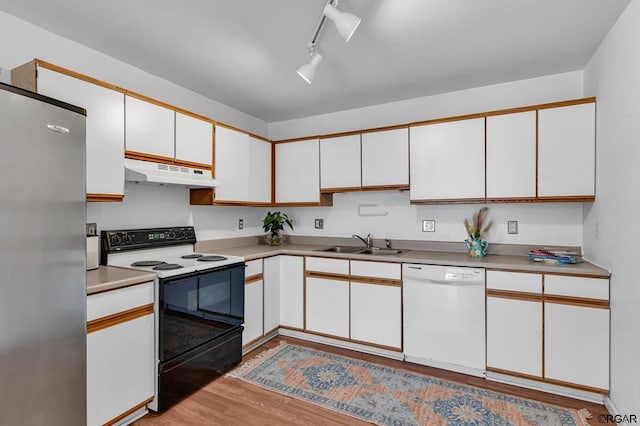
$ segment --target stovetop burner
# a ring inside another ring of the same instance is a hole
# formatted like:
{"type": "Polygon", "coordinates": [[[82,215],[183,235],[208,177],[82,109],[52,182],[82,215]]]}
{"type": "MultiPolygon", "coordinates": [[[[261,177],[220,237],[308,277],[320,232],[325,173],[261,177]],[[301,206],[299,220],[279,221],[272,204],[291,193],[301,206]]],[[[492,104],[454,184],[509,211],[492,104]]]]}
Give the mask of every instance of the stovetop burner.
{"type": "Polygon", "coordinates": [[[159,271],[168,270],[172,270],[179,269],[183,268],[183,266],[179,264],[171,263],[167,263],[163,262],[163,263],[152,268],[154,270],[161,270],[159,271]]]}
{"type": "Polygon", "coordinates": [[[131,264],[131,266],[136,267],[151,267],[165,264],[167,263],[163,261],[149,260],[145,260],[141,261],[137,261],[131,264]]]}
{"type": "Polygon", "coordinates": [[[220,261],[227,260],[227,257],[216,255],[211,255],[207,256],[204,256],[200,257],[197,259],[198,261],[209,262],[220,261]]]}
{"type": "Polygon", "coordinates": [[[194,254],[189,254],[181,256],[182,259],[195,259],[203,257],[203,255],[199,253],[192,253],[194,254]]]}

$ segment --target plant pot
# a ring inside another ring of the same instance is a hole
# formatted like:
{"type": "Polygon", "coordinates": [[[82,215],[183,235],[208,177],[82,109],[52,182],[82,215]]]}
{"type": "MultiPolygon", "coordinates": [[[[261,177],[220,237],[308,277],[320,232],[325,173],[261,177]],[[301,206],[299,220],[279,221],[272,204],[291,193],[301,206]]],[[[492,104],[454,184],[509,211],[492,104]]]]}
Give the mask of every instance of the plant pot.
{"type": "Polygon", "coordinates": [[[285,238],[285,236],[280,230],[268,233],[265,236],[266,243],[272,246],[278,246],[282,244],[285,238]]]}
{"type": "Polygon", "coordinates": [[[487,241],[479,239],[477,240],[470,240],[466,239],[465,242],[467,246],[467,249],[469,256],[479,258],[484,257],[488,248],[489,244],[487,241]]]}

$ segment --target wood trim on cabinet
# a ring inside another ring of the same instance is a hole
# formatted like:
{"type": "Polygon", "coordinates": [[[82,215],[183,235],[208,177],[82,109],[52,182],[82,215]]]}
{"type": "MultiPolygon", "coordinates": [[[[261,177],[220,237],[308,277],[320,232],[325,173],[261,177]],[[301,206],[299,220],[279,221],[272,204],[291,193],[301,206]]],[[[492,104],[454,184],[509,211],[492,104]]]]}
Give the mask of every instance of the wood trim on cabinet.
{"type": "Polygon", "coordinates": [[[543,377],[539,376],[531,375],[514,371],[502,369],[491,367],[487,364],[486,371],[488,372],[492,372],[500,374],[512,376],[524,379],[538,381],[538,382],[543,381],[543,377]]]}
{"type": "Polygon", "coordinates": [[[154,313],[154,309],[153,304],[148,304],[104,317],[93,320],[87,322],[87,334],[88,334],[121,324],[133,320],[149,315],[154,313]]]}
{"type": "Polygon", "coordinates": [[[543,381],[550,384],[567,387],[588,392],[591,392],[605,395],[609,395],[609,390],[605,389],[587,386],[583,385],[554,379],[545,377],[543,381]]]}
{"type": "Polygon", "coordinates": [[[385,350],[396,352],[402,352],[402,348],[384,345],[365,341],[360,340],[356,339],[350,338],[349,341],[356,344],[360,344],[385,350]]]}
{"type": "Polygon", "coordinates": [[[37,86],[37,59],[34,59],[11,70],[11,84],[17,87],[33,92],[38,93],[37,86]]]}
{"type": "Polygon", "coordinates": [[[544,272],[544,275],[551,275],[566,276],[584,278],[590,278],[603,279],[608,280],[610,277],[610,275],[587,274],[583,274],[571,272],[544,272]]]}
{"type": "Polygon", "coordinates": [[[276,167],[276,145],[272,143],[271,146],[271,205],[275,205],[276,195],[276,173],[275,175],[276,167]]]}
{"type": "Polygon", "coordinates": [[[379,285],[397,287],[402,287],[402,280],[379,278],[363,276],[358,276],[350,275],[350,281],[362,284],[379,285]]]}
{"type": "MultiPolygon", "coordinates": [[[[541,310],[541,352],[542,350],[541,357],[541,369],[542,377],[546,376],[545,375],[546,363],[546,338],[545,333],[546,329],[545,318],[545,303],[542,303],[541,310]]],[[[541,280],[542,292],[544,296],[545,290],[545,277],[546,276],[542,275],[541,280]]]]}
{"type": "Polygon", "coordinates": [[[535,121],[535,154],[536,152],[535,159],[535,196],[537,201],[539,194],[539,183],[538,185],[539,179],[539,110],[536,109],[535,114],[536,112],[535,121]]]}
{"type": "Polygon", "coordinates": [[[410,200],[410,204],[417,204],[421,205],[432,204],[472,204],[483,203],[487,202],[485,198],[461,198],[459,199],[418,199],[410,200]]]}
{"type": "Polygon", "coordinates": [[[363,134],[368,133],[370,133],[381,132],[386,131],[402,129],[407,129],[409,128],[409,124],[399,124],[401,125],[396,125],[386,126],[374,128],[364,129],[359,132],[363,134]]]}
{"type": "Polygon", "coordinates": [[[572,196],[538,196],[536,199],[537,202],[591,202],[595,201],[595,195],[574,195],[572,196]]]}
{"type": "Polygon", "coordinates": [[[363,191],[376,191],[397,190],[403,191],[411,189],[409,188],[411,187],[407,184],[393,184],[391,185],[368,186],[362,186],[360,190],[363,191]]]}
{"type": "Polygon", "coordinates": [[[177,159],[173,161],[176,166],[181,166],[199,169],[203,170],[212,171],[212,166],[208,164],[180,160],[177,159]]]}
{"type": "Polygon", "coordinates": [[[445,117],[441,118],[431,119],[423,121],[409,123],[409,127],[413,127],[427,125],[437,124],[449,122],[458,121],[468,120],[482,118],[486,117],[487,113],[483,112],[481,113],[476,113],[457,116],[445,117]]]}
{"type": "MultiPolygon", "coordinates": [[[[290,330],[292,331],[305,332],[305,329],[301,328],[288,326],[282,325],[281,325],[277,328],[281,329],[290,330]]],[[[306,322],[306,317],[305,320],[306,322]]],[[[306,329],[306,324],[305,327],[306,329]]]]}
{"type": "Polygon", "coordinates": [[[261,273],[259,274],[254,275],[247,277],[245,277],[245,285],[249,285],[258,281],[263,280],[263,274],[261,273]]]}
{"type": "Polygon", "coordinates": [[[107,88],[121,93],[125,93],[126,89],[86,75],[82,74],[60,66],[44,61],[40,59],[35,59],[35,64],[40,67],[48,69],[52,71],[72,77],[89,83],[107,88]]]}
{"type": "Polygon", "coordinates": [[[305,277],[311,278],[324,279],[340,281],[349,281],[350,279],[349,275],[333,273],[322,272],[312,271],[305,271],[305,277]]]}
{"type": "Polygon", "coordinates": [[[242,345],[242,349],[245,349],[255,344],[264,338],[266,336],[263,334],[255,338],[247,343],[242,345]]]}
{"type": "Polygon", "coordinates": [[[113,425],[117,423],[121,420],[127,417],[137,411],[143,408],[148,404],[155,398],[151,397],[146,400],[128,410],[104,424],[104,426],[109,426],[113,425]]]}
{"type": "Polygon", "coordinates": [[[535,202],[538,200],[534,197],[515,197],[513,198],[488,198],[484,201],[487,203],[498,203],[502,204],[517,203],[528,203],[535,202]]]}
{"type": "Polygon", "coordinates": [[[544,302],[548,303],[586,307],[604,309],[609,309],[609,301],[601,299],[597,299],[578,297],[573,296],[555,295],[550,295],[544,294],[544,302]]]}
{"type": "Polygon", "coordinates": [[[88,193],[86,196],[86,202],[122,202],[125,196],[124,194],[107,194],[88,193]]]}
{"type": "Polygon", "coordinates": [[[251,137],[261,140],[265,142],[273,143],[271,140],[264,137],[241,129],[221,122],[215,121],[214,123],[216,127],[217,126],[223,127],[246,134],[251,137]]]}
{"type": "Polygon", "coordinates": [[[320,193],[320,202],[275,202],[271,205],[274,207],[294,207],[299,206],[303,207],[322,206],[333,206],[333,193],[320,193]]]}
{"type": "Polygon", "coordinates": [[[214,205],[214,189],[210,188],[191,188],[190,191],[190,205],[214,205]]]}
{"type": "Polygon", "coordinates": [[[125,153],[125,158],[131,159],[151,162],[160,163],[171,165],[175,165],[173,158],[166,157],[160,156],[144,153],[134,151],[130,151],[126,150],[125,153]]]}
{"type": "Polygon", "coordinates": [[[344,193],[342,192],[354,192],[361,191],[363,187],[331,187],[329,188],[321,188],[320,191],[321,194],[344,193]]]}
{"type": "Polygon", "coordinates": [[[507,299],[519,300],[537,302],[543,302],[543,294],[515,291],[507,290],[487,289],[486,292],[487,297],[491,297],[507,299]]]}

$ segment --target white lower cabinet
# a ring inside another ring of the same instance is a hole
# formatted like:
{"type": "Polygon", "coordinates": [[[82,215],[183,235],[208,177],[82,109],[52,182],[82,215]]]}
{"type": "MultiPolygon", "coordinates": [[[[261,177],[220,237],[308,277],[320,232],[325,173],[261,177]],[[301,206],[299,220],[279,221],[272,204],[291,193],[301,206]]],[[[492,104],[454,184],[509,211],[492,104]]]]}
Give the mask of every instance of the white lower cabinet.
{"type": "Polygon", "coordinates": [[[349,338],[349,282],[346,280],[337,280],[322,278],[316,278],[306,277],[306,330],[323,334],[345,338],[349,338]]]}
{"type": "Polygon", "coordinates": [[[154,315],[150,306],[153,302],[153,282],[89,296],[87,300],[87,333],[87,422],[89,426],[105,424],[133,409],[148,401],[154,396],[155,359],[154,315]],[[138,309],[140,316],[130,315],[138,309]],[[102,319],[110,317],[108,326],[102,319]],[[120,316],[124,310],[128,313],[120,316]],[[127,309],[133,304],[133,309],[127,309]]]}
{"type": "MultiPolygon", "coordinates": [[[[282,255],[264,259],[263,267],[264,295],[264,318],[263,328],[265,335],[279,327],[281,323],[280,300],[281,295],[280,286],[281,275],[280,271],[282,255]]],[[[290,265],[289,270],[295,273],[296,265],[290,265]]],[[[298,273],[302,274],[302,268],[298,273]]],[[[295,317],[295,314],[290,316],[295,317]]]]}
{"type": "MultiPolygon", "coordinates": [[[[304,326],[304,258],[301,256],[292,256],[284,255],[278,257],[280,264],[280,296],[279,294],[280,325],[286,327],[302,330],[304,326]]],[[[265,327],[268,332],[268,328],[265,321],[265,327]]]]}
{"type": "Polygon", "coordinates": [[[486,333],[487,345],[487,368],[490,368],[542,378],[542,301],[519,300],[488,296],[487,301],[487,329],[486,333]]]}
{"type": "Polygon", "coordinates": [[[351,339],[396,349],[400,349],[402,341],[401,334],[402,329],[401,318],[401,287],[368,283],[362,283],[351,281],[350,286],[351,295],[350,299],[351,317],[351,339]]]}
{"type": "Polygon", "coordinates": [[[545,377],[549,379],[604,390],[609,389],[609,309],[545,302],[545,377]]]}
{"type": "Polygon", "coordinates": [[[258,280],[245,284],[245,304],[244,327],[242,340],[242,344],[246,345],[263,336],[263,280],[258,280]]]}

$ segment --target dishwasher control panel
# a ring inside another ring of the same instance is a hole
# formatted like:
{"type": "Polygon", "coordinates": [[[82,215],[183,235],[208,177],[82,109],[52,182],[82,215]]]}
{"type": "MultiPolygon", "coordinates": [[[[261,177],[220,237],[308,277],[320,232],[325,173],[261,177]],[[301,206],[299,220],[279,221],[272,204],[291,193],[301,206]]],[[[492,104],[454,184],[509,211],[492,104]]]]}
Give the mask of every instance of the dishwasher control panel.
{"type": "Polygon", "coordinates": [[[485,270],[482,268],[466,267],[439,265],[415,264],[403,263],[403,280],[408,281],[428,282],[457,283],[483,283],[485,279],[485,270]]]}
{"type": "Polygon", "coordinates": [[[483,271],[476,269],[466,270],[458,268],[453,269],[447,269],[445,273],[444,280],[451,281],[479,281],[484,280],[484,276],[483,271]]]}

